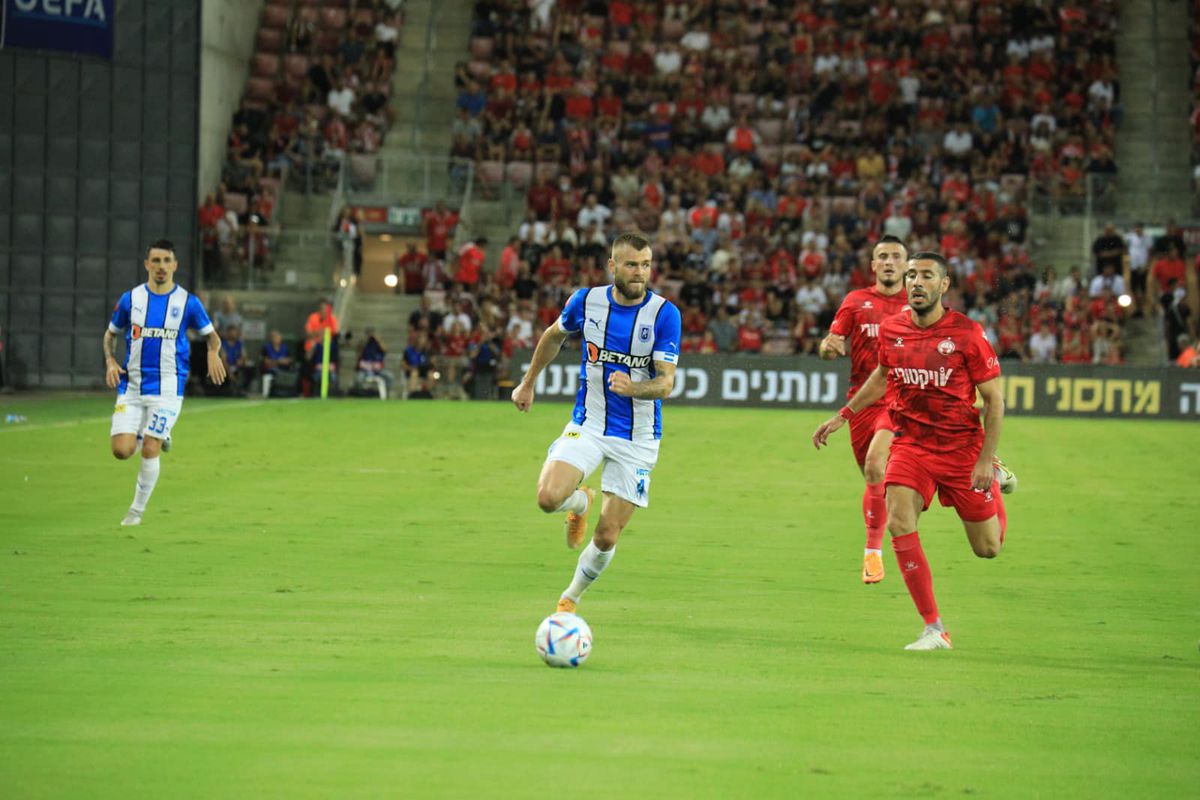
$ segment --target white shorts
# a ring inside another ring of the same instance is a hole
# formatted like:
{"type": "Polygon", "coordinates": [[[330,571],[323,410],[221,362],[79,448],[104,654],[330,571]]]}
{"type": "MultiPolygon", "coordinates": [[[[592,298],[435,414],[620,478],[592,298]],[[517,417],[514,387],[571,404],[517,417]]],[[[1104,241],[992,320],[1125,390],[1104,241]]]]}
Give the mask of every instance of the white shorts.
{"type": "Polygon", "coordinates": [[[169,439],[172,428],[180,415],[183,397],[132,396],[119,395],[114,409],[110,435],[127,434],[137,434],[163,440],[169,439]]]}
{"type": "Polygon", "coordinates": [[[658,442],[648,443],[592,434],[573,423],[568,423],[560,437],[550,444],[546,461],[561,461],[576,467],[586,477],[603,463],[601,489],[643,508],[648,506],[650,475],[658,459],[658,442]]]}

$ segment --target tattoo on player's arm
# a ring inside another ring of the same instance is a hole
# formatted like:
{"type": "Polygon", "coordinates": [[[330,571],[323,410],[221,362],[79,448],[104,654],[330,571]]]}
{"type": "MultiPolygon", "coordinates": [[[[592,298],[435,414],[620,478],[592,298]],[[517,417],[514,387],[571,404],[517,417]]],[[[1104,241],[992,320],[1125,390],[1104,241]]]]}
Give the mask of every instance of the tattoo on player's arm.
{"type": "Polygon", "coordinates": [[[632,397],[639,399],[666,399],[670,394],[673,388],[675,375],[675,365],[656,361],[655,366],[657,374],[654,378],[648,381],[632,383],[633,392],[632,397]]]}

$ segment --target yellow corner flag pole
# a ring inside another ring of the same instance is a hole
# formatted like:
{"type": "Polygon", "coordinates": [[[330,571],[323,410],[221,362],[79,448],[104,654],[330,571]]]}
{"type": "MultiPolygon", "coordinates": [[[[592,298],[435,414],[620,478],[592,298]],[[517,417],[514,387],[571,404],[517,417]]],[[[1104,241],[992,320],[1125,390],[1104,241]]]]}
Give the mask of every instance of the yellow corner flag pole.
{"type": "Polygon", "coordinates": [[[326,400],[328,392],[331,338],[331,330],[327,326],[324,331],[322,354],[321,383],[320,397],[326,400]]]}

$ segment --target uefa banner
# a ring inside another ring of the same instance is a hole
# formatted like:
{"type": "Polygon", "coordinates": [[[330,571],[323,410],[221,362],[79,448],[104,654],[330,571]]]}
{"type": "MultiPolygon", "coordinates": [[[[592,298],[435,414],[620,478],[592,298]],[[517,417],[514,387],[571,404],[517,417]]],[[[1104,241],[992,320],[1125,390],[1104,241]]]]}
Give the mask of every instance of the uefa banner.
{"type": "MultiPolygon", "coordinates": [[[[1002,361],[1002,381],[1007,414],[1020,415],[1185,419],[1200,421],[1200,371],[1166,368],[1041,365],[1002,361]]],[[[813,357],[778,357],[743,355],[682,355],[670,403],[684,405],[768,407],[804,409],[835,409],[845,400],[850,369],[846,359],[826,361],[813,357]]],[[[536,388],[539,399],[573,401],[579,388],[580,356],[577,350],[563,352],[539,377],[536,388]]],[[[529,364],[530,351],[516,352],[512,363],[521,370],[512,377],[518,379],[529,364]]]]}
{"type": "Polygon", "coordinates": [[[114,0],[3,0],[3,17],[0,21],[0,48],[19,48],[63,51],[112,59],[114,0]]]}

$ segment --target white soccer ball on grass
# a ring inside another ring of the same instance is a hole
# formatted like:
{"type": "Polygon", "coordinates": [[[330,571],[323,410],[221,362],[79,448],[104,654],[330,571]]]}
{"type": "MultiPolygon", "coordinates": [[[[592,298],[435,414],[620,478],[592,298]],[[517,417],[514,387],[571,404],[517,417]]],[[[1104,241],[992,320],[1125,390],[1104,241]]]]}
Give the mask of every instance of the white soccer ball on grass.
{"type": "Polygon", "coordinates": [[[553,667],[568,668],[578,667],[585,662],[592,650],[592,633],[586,622],[574,613],[558,612],[544,619],[539,626],[535,638],[535,646],[539,655],[546,664],[553,667]]]}

